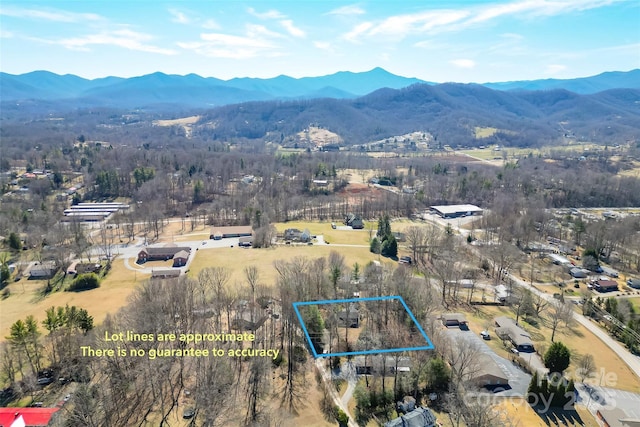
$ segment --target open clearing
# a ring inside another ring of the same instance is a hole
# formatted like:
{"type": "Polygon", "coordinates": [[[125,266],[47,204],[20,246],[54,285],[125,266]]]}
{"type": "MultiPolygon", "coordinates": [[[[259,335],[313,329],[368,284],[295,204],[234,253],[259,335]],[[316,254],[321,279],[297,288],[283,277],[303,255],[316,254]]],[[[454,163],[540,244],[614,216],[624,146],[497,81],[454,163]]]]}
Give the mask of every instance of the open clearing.
{"type": "MultiPolygon", "coordinates": [[[[370,252],[368,247],[364,248],[356,247],[344,247],[334,248],[330,245],[322,246],[292,245],[281,245],[277,247],[265,249],[246,249],[237,247],[229,248],[202,250],[198,251],[195,258],[190,265],[189,277],[197,277],[198,272],[207,267],[227,267],[231,272],[229,284],[237,289],[245,283],[244,268],[248,266],[257,266],[259,273],[259,281],[261,285],[272,286],[277,282],[277,272],[273,265],[276,260],[291,260],[297,257],[304,257],[310,260],[328,256],[331,251],[339,252],[344,258],[346,266],[350,268],[357,262],[361,267],[367,265],[370,261],[378,259],[378,256],[370,252]]],[[[391,260],[381,258],[382,263],[396,264],[391,260]]]]}
{"type": "Polygon", "coordinates": [[[32,314],[39,322],[45,318],[45,310],[53,306],[73,305],[86,309],[96,324],[103,321],[107,313],[113,313],[126,304],[129,296],[138,283],[149,276],[138,274],[125,268],[123,260],[117,258],[112,264],[112,269],[102,282],[99,288],[80,292],[56,292],[44,298],[40,297],[40,292],[47,282],[23,279],[18,282],[11,283],[8,287],[11,293],[9,298],[0,301],[0,342],[9,334],[11,324],[32,314]]]}
{"type": "MultiPolygon", "coordinates": [[[[537,412],[536,408],[532,408],[523,398],[510,398],[502,400],[495,409],[505,414],[509,419],[514,421],[514,424],[522,427],[546,427],[550,425],[578,426],[593,427],[598,427],[599,425],[590,413],[582,407],[578,406],[576,411],[572,411],[550,410],[549,412],[541,414],[537,412]]],[[[539,407],[538,410],[543,411],[539,407]]]]}
{"type": "Polygon", "coordinates": [[[178,126],[191,125],[196,123],[201,117],[196,115],[197,116],[192,116],[178,119],[162,120],[157,120],[153,121],[153,124],[159,126],[174,126],[174,125],[178,126]]]}

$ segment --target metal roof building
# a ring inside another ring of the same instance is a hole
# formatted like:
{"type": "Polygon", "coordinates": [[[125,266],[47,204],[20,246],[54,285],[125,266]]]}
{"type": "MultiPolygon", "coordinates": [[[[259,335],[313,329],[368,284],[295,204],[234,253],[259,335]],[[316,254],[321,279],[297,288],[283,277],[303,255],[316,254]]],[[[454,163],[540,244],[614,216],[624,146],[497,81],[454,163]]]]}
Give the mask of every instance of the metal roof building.
{"type": "Polygon", "coordinates": [[[444,218],[452,218],[477,215],[482,215],[483,210],[477,206],[469,204],[463,204],[461,205],[452,205],[432,206],[430,207],[431,211],[435,213],[444,218]]]}

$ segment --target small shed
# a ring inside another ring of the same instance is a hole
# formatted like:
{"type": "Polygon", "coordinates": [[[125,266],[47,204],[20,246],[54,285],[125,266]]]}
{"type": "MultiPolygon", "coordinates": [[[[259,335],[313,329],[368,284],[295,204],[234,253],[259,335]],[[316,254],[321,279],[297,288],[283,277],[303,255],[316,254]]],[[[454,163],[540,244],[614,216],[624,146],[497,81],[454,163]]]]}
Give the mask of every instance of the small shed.
{"type": "Polygon", "coordinates": [[[467,321],[464,315],[460,313],[443,313],[441,317],[443,325],[447,327],[457,327],[462,324],[466,324],[467,321]]]}

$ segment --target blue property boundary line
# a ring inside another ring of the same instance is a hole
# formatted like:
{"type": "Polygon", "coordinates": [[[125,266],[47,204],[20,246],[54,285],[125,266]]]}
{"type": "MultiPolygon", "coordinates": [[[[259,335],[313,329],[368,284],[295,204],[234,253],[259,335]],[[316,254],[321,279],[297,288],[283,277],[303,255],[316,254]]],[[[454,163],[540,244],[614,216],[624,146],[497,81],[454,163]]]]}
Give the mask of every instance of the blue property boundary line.
{"type": "Polygon", "coordinates": [[[384,296],[382,297],[373,297],[344,299],[328,300],[312,301],[294,302],[293,305],[294,310],[299,320],[314,357],[315,358],[330,357],[351,356],[409,351],[431,350],[435,347],[401,296],[384,296]],[[427,346],[421,346],[387,349],[369,350],[349,352],[331,353],[326,353],[318,354],[309,334],[298,307],[302,306],[335,304],[344,303],[374,301],[384,301],[386,300],[397,300],[401,303],[420,333],[428,344],[427,346]]]}

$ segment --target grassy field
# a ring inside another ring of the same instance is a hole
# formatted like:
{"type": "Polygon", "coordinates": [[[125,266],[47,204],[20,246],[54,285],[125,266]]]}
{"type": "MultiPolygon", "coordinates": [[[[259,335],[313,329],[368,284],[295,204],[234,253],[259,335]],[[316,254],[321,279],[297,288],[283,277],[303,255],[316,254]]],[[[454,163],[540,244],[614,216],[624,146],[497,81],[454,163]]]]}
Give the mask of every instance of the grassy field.
{"type": "Polygon", "coordinates": [[[576,411],[571,411],[551,410],[546,413],[538,413],[536,408],[532,408],[523,398],[509,398],[501,401],[495,409],[503,413],[509,419],[514,421],[514,424],[522,427],[546,427],[550,425],[561,425],[573,427],[583,426],[588,427],[598,427],[599,425],[590,413],[585,409],[578,406],[576,411]]]}
{"type": "Polygon", "coordinates": [[[112,269],[102,282],[99,288],[81,292],[56,292],[44,298],[40,296],[42,290],[46,285],[46,281],[27,280],[25,277],[18,282],[11,283],[8,287],[11,293],[10,297],[0,301],[0,342],[8,335],[11,324],[32,314],[39,322],[45,318],[45,310],[52,306],[74,305],[86,309],[94,319],[95,323],[100,323],[108,313],[114,312],[126,304],[127,299],[138,283],[149,276],[138,275],[124,267],[123,260],[116,259],[112,265],[112,269]]]}
{"type": "Polygon", "coordinates": [[[158,126],[167,126],[186,125],[190,125],[196,123],[200,118],[200,116],[192,116],[184,118],[169,120],[156,120],[152,123],[158,126]]]}
{"type": "MultiPolygon", "coordinates": [[[[285,229],[292,228],[296,228],[302,230],[308,229],[312,235],[324,235],[324,240],[334,244],[365,245],[369,246],[369,228],[371,228],[374,236],[378,225],[371,222],[365,222],[365,228],[360,230],[346,230],[332,229],[330,222],[292,221],[285,223],[276,223],[275,227],[281,234],[285,229]]],[[[343,225],[339,222],[336,222],[336,225],[343,225]]]]}
{"type": "Polygon", "coordinates": [[[498,130],[497,128],[489,127],[475,127],[474,131],[475,133],[475,138],[478,139],[489,137],[495,134],[498,130]]]}
{"type": "Polygon", "coordinates": [[[631,297],[633,298],[628,298],[629,302],[632,304],[635,309],[636,312],[640,312],[640,297],[631,297]]]}
{"type": "MultiPolygon", "coordinates": [[[[297,257],[305,257],[309,259],[314,259],[328,256],[332,250],[337,251],[344,256],[345,264],[350,268],[357,262],[360,266],[364,266],[373,260],[378,260],[378,256],[371,253],[368,248],[351,247],[313,246],[302,245],[298,246],[291,246],[287,245],[266,249],[244,249],[240,247],[203,250],[198,251],[190,266],[189,277],[196,277],[199,271],[206,267],[213,267],[220,266],[227,267],[231,272],[229,283],[233,286],[238,286],[246,282],[243,269],[247,266],[256,266],[259,271],[260,283],[267,286],[275,285],[277,278],[277,273],[272,264],[277,260],[291,260],[297,257]]],[[[382,263],[396,264],[395,262],[381,258],[382,263]]]]}
{"type": "MultiPolygon", "coordinates": [[[[556,330],[555,341],[562,341],[572,351],[572,362],[565,375],[575,378],[575,371],[580,357],[587,354],[593,355],[598,374],[597,378],[592,378],[586,382],[597,383],[602,375],[602,386],[637,392],[640,388],[640,378],[636,377],[623,361],[600,340],[584,327],[577,323],[571,328],[567,328],[562,325],[556,330]]],[[[505,307],[497,306],[477,306],[478,312],[467,314],[470,324],[470,329],[477,334],[482,330],[488,328],[493,332],[493,320],[496,316],[505,315],[515,317],[512,311],[505,307]]],[[[531,335],[535,345],[539,350],[550,345],[551,329],[540,322],[537,327],[524,322],[520,322],[531,335]]],[[[511,355],[494,335],[494,339],[485,342],[503,357],[510,359],[511,355]]]]}

